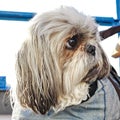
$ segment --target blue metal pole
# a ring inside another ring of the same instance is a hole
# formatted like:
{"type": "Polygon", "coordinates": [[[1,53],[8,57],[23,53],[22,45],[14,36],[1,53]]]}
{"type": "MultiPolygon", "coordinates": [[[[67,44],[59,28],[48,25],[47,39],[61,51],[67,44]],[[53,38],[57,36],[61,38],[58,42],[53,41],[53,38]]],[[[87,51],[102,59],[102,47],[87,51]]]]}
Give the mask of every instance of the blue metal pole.
{"type": "Polygon", "coordinates": [[[27,21],[31,19],[35,14],[36,13],[24,12],[20,12],[6,11],[0,11],[0,19],[3,20],[9,20],[22,21],[27,21]]]}
{"type": "MultiPolygon", "coordinates": [[[[118,25],[120,25],[120,0],[116,0],[116,6],[117,18],[119,20],[118,25]]],[[[120,36],[120,33],[117,34],[120,36]]]]}
{"type": "MultiPolygon", "coordinates": [[[[35,17],[33,16],[37,13],[27,12],[20,12],[6,11],[0,11],[0,20],[8,20],[23,21],[28,21],[29,20],[33,17],[35,17]]],[[[96,16],[94,17],[97,23],[103,26],[112,26],[117,24],[118,20],[116,20],[112,17],[98,17],[96,16]]]]}
{"type": "Polygon", "coordinates": [[[120,21],[120,0],[116,0],[116,7],[117,17],[120,21]]]}
{"type": "MultiPolygon", "coordinates": [[[[120,25],[120,0],[116,0],[116,9],[117,15],[117,19],[119,19],[118,25],[120,25]]],[[[120,31],[118,34],[118,37],[120,37],[120,31]]],[[[119,67],[120,65],[120,57],[119,59],[119,67]]],[[[120,66],[119,68],[119,75],[120,73],[120,66]]]]}
{"type": "MultiPolygon", "coordinates": [[[[34,17],[34,15],[37,13],[27,12],[20,12],[6,11],[0,11],[0,20],[8,20],[23,21],[27,21],[34,17]]],[[[104,26],[110,26],[117,25],[115,24],[119,21],[117,20],[116,20],[112,17],[98,17],[96,16],[94,17],[97,23],[104,26]]]]}

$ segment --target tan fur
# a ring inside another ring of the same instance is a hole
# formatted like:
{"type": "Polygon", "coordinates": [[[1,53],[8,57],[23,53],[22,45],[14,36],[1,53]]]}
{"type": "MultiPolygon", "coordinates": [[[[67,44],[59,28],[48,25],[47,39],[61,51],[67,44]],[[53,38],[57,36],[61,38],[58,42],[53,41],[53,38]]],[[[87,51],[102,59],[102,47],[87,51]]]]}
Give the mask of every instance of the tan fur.
{"type": "Polygon", "coordinates": [[[79,13],[78,11],[71,7],[63,7],[54,11],[48,12],[41,15],[37,15],[30,21],[30,25],[29,32],[30,36],[26,39],[18,53],[16,62],[17,90],[17,97],[19,101],[22,106],[31,108],[33,111],[38,112],[45,114],[51,108],[55,110],[55,111],[59,111],[64,109],[68,106],[80,104],[84,100],[89,96],[88,92],[89,84],[97,79],[100,79],[106,76],[109,72],[109,63],[104,52],[99,44],[100,39],[96,24],[94,20],[89,16],[84,15],[83,13],[79,13]],[[78,34],[78,43],[76,48],[72,50],[66,48],[68,40],[74,36],[78,34]],[[94,45],[96,47],[95,56],[87,53],[85,49],[88,44],[94,45]]]}

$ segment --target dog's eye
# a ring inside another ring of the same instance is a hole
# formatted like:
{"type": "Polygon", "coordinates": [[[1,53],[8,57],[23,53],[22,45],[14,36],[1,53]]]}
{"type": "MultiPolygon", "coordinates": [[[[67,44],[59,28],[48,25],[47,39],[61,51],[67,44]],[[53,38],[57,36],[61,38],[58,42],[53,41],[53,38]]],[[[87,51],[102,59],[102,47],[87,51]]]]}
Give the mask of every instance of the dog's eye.
{"type": "Polygon", "coordinates": [[[76,47],[78,40],[76,36],[73,36],[72,38],[67,41],[66,48],[69,49],[74,49],[76,47]]]}

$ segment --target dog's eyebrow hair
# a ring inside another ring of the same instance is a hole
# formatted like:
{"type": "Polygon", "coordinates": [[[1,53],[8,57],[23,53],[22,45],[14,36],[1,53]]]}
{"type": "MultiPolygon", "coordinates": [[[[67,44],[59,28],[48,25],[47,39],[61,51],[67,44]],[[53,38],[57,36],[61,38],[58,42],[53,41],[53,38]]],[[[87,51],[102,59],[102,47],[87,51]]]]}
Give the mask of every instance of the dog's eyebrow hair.
{"type": "Polygon", "coordinates": [[[75,37],[78,38],[83,36],[83,34],[81,33],[78,33],[74,34],[71,38],[75,37]]]}
{"type": "Polygon", "coordinates": [[[84,34],[82,33],[78,33],[74,35],[70,38],[75,38],[80,40],[82,39],[79,39],[84,37],[84,34]]]}
{"type": "Polygon", "coordinates": [[[78,38],[78,34],[76,34],[71,37],[72,38],[78,38]]]}

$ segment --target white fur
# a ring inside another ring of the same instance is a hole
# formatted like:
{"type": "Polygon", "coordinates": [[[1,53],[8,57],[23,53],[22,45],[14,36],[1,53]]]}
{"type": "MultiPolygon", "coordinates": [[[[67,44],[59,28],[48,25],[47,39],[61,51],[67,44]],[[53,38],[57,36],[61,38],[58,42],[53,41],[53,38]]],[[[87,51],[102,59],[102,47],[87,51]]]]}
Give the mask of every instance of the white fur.
{"type": "Polygon", "coordinates": [[[23,44],[20,50],[19,50],[16,62],[17,90],[17,96],[19,101],[21,105],[25,107],[29,107],[36,112],[40,111],[40,112],[44,114],[52,107],[55,111],[59,111],[64,109],[68,106],[80,104],[84,100],[89,96],[88,91],[89,93],[89,84],[94,81],[98,78],[105,77],[109,72],[109,64],[105,54],[99,44],[100,39],[98,29],[97,31],[97,26],[94,20],[89,16],[87,16],[70,7],[63,7],[54,11],[48,12],[41,15],[37,15],[30,21],[29,36],[23,44]],[[75,35],[81,35],[79,38],[79,44],[75,50],[70,50],[66,49],[66,45],[69,39],[71,39],[75,35]],[[91,55],[90,53],[86,52],[86,46],[90,44],[95,46],[96,48],[95,52],[95,56],[91,55]],[[94,70],[91,69],[94,68],[94,70]]]}

